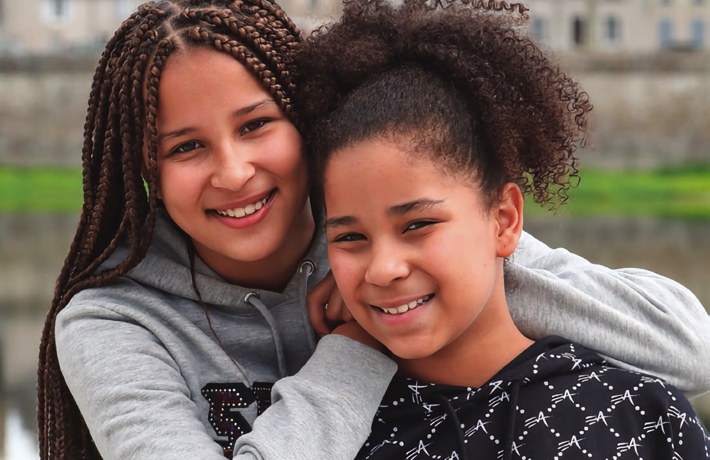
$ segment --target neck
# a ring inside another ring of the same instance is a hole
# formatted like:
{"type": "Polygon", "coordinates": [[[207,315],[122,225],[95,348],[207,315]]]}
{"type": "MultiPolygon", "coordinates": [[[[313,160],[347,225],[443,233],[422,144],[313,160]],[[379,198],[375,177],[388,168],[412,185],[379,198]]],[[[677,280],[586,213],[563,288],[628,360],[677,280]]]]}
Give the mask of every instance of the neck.
{"type": "Polygon", "coordinates": [[[518,330],[511,318],[503,293],[497,305],[489,305],[479,315],[471,327],[453,342],[433,355],[420,359],[406,360],[395,357],[400,374],[428,382],[462,386],[480,387],[487,382],[499,371],[533,343],[518,330]]]}
{"type": "Polygon", "coordinates": [[[222,259],[217,263],[209,263],[200,253],[200,248],[196,247],[197,253],[208,266],[228,282],[248,288],[261,289],[276,292],[282,292],[286,287],[296,271],[300,263],[308,252],[315,236],[315,223],[309,204],[299,220],[293,223],[288,236],[275,251],[263,259],[252,261],[245,261],[222,259]]]}

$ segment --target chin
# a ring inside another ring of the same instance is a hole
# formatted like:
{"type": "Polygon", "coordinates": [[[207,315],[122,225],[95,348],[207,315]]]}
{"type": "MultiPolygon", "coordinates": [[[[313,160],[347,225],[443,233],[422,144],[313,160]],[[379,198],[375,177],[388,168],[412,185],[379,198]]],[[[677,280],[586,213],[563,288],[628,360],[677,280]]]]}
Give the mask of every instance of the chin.
{"type": "Polygon", "coordinates": [[[416,348],[408,347],[400,345],[400,346],[387,347],[390,352],[396,356],[401,359],[408,360],[413,360],[426,358],[431,356],[434,354],[434,350],[423,349],[418,347],[416,348]]]}

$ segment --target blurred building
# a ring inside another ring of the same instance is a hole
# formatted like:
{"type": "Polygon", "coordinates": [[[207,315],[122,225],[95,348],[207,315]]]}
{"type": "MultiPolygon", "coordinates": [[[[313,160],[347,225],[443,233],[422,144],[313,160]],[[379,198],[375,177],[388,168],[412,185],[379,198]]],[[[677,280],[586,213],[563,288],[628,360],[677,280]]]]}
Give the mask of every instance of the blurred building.
{"type": "Polygon", "coordinates": [[[710,0],[526,0],[526,4],[530,7],[530,27],[533,35],[556,51],[586,50],[599,52],[648,53],[664,50],[710,50],[710,0]]]}
{"type": "Polygon", "coordinates": [[[117,27],[139,4],[138,0],[0,0],[0,54],[55,54],[69,52],[94,52],[101,49],[117,27]]]}
{"type": "MultiPolygon", "coordinates": [[[[589,50],[603,52],[646,53],[669,49],[682,50],[710,49],[710,0],[526,0],[526,4],[530,7],[530,29],[535,37],[557,51],[589,50]]],[[[94,52],[100,50],[116,28],[144,0],[0,0],[0,54],[47,54],[81,52],[94,52]]],[[[281,4],[298,25],[307,32],[316,27],[324,18],[338,16],[341,0],[281,0],[281,4]]]]}
{"type": "MultiPolygon", "coordinates": [[[[0,54],[31,54],[94,53],[102,50],[106,42],[123,20],[129,16],[144,0],[0,0],[0,54]]],[[[285,9],[303,29],[309,31],[324,17],[338,15],[341,0],[285,0],[280,2],[285,9]]]]}

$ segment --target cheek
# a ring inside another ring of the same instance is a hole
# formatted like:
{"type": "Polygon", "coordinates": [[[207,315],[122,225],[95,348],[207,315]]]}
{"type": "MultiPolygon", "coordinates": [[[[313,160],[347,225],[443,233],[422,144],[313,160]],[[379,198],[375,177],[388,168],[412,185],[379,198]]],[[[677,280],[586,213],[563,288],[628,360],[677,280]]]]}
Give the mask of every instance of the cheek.
{"type": "Polygon", "coordinates": [[[368,306],[362,304],[362,297],[359,291],[363,284],[365,269],[363,262],[359,258],[347,253],[329,250],[329,260],[332,272],[335,278],[337,286],[343,301],[356,321],[362,325],[369,324],[368,306]]]}
{"type": "Polygon", "coordinates": [[[198,172],[195,168],[181,167],[178,165],[168,163],[161,165],[158,169],[159,195],[167,207],[178,206],[182,203],[188,203],[190,197],[198,193],[195,188],[199,188],[200,179],[198,172]]]}
{"type": "Polygon", "coordinates": [[[308,181],[308,171],[305,159],[302,150],[300,135],[299,136],[294,128],[293,132],[286,132],[281,136],[275,138],[273,144],[267,148],[271,151],[277,153],[272,158],[274,168],[279,171],[279,175],[292,178],[294,180],[305,183],[308,181]]]}

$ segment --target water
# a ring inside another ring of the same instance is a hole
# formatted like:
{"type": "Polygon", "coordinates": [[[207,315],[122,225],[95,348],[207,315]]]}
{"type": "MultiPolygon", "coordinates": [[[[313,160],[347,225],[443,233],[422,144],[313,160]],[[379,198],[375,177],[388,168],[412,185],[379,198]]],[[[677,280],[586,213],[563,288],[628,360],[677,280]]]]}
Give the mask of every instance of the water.
{"type": "MultiPolygon", "coordinates": [[[[37,460],[35,420],[35,379],[38,345],[46,311],[52,295],[53,285],[67,251],[77,220],[77,216],[27,215],[0,215],[0,296],[0,460],[37,460]]],[[[535,216],[526,218],[526,229],[540,239],[552,246],[563,246],[595,262],[612,267],[640,267],[649,269],[679,281],[693,291],[707,308],[710,304],[710,284],[707,277],[710,272],[710,222],[694,222],[640,218],[573,218],[566,216],[535,216]]],[[[692,401],[707,420],[710,416],[710,395],[692,401]]]]}

